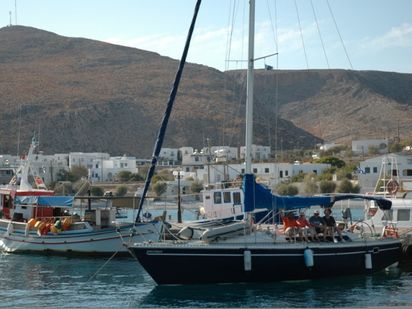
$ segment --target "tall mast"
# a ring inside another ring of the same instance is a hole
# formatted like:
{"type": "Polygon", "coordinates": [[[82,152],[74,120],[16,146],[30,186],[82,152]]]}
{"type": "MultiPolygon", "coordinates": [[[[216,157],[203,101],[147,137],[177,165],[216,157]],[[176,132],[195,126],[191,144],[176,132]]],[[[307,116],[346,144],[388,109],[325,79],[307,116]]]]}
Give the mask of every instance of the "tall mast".
{"type": "Polygon", "coordinates": [[[253,99],[254,77],[254,43],[255,21],[255,0],[249,0],[249,16],[248,57],[247,83],[246,106],[246,130],[245,153],[245,174],[251,174],[252,154],[253,125],[253,99]]]}

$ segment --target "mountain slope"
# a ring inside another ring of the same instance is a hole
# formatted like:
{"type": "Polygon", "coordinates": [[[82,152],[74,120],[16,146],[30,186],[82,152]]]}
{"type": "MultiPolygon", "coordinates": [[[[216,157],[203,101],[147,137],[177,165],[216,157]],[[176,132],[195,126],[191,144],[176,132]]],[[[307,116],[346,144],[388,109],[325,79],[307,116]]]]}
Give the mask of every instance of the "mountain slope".
{"type": "MultiPolygon", "coordinates": [[[[178,61],[151,52],[80,38],[70,38],[33,28],[18,26],[0,28],[0,134],[0,153],[16,153],[19,129],[21,137],[20,149],[25,149],[34,131],[40,131],[40,143],[42,151],[49,153],[76,151],[99,151],[119,155],[125,153],[141,157],[150,157],[153,145],[178,66],[178,61]]],[[[411,133],[412,74],[369,71],[321,70],[301,71],[270,71],[256,70],[254,119],[256,144],[270,145],[275,149],[309,148],[324,140],[346,142],[354,138],[374,137],[379,138],[396,136],[399,123],[401,137],[407,137],[411,133]]],[[[245,71],[234,71],[222,72],[205,66],[187,63],[165,140],[165,147],[177,147],[190,145],[196,148],[205,146],[208,137],[213,145],[224,145],[239,146],[244,144],[245,71]]]]}

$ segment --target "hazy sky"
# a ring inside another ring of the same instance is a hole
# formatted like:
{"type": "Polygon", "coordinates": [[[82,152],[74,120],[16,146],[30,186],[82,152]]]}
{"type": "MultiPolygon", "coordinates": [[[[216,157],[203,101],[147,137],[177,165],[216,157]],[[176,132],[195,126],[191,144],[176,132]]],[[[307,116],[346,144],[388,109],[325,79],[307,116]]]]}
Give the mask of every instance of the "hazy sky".
{"type": "MultiPolygon", "coordinates": [[[[257,62],[255,67],[262,67],[265,63],[281,69],[352,68],[358,70],[380,70],[412,73],[412,0],[255,0],[257,4],[255,56],[259,57],[278,52],[279,56],[257,62]],[[338,32],[328,6],[328,1],[338,26],[338,32]],[[340,35],[344,42],[349,60],[341,43],[340,35]]],[[[7,26],[10,22],[9,12],[12,12],[12,24],[15,24],[15,3],[17,3],[17,24],[46,30],[65,36],[87,38],[154,51],[176,59],[180,58],[196,0],[0,0],[0,27],[7,26]]],[[[244,62],[232,62],[245,59],[247,40],[247,0],[203,0],[189,54],[188,61],[214,67],[220,70],[240,68],[245,68],[244,62]]]]}

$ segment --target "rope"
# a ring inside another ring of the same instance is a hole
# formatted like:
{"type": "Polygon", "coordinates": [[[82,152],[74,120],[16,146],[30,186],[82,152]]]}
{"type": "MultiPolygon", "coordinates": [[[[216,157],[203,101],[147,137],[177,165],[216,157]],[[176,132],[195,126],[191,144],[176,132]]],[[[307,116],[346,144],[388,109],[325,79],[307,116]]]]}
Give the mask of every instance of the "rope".
{"type": "Polygon", "coordinates": [[[341,35],[336,21],[330,5],[329,2],[329,0],[326,0],[329,10],[330,13],[332,17],[335,27],[340,39],[342,45],[346,56],[348,61],[350,65],[350,67],[353,71],[353,67],[347,51],[343,40],[341,35]]]}
{"type": "Polygon", "coordinates": [[[330,69],[330,67],[328,59],[325,48],[323,39],[321,34],[319,25],[317,17],[313,3],[313,2],[314,1],[310,0],[311,5],[315,21],[317,28],[317,29],[320,39],[323,51],[327,65],[328,69],[330,69]]]}
{"type": "Polygon", "coordinates": [[[307,55],[304,41],[302,27],[301,28],[301,23],[300,19],[299,12],[296,0],[294,2],[297,16],[298,22],[302,44],[303,49],[306,63],[307,68],[309,71],[309,67],[307,55]]]}
{"type": "Polygon", "coordinates": [[[91,281],[109,262],[117,255],[118,251],[117,251],[100,267],[85,283],[85,284],[91,281]]]}

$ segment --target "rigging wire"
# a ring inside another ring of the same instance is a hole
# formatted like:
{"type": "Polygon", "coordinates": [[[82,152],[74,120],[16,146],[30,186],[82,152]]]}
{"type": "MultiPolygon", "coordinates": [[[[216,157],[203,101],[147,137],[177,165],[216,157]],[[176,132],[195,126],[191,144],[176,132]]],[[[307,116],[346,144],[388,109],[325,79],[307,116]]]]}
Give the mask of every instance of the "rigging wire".
{"type": "Polygon", "coordinates": [[[317,29],[321,43],[323,51],[327,65],[328,69],[330,69],[329,61],[327,55],[323,39],[321,33],[317,17],[315,9],[313,4],[313,0],[310,0],[310,2],[312,9],[315,21],[317,28],[317,29]]]}
{"type": "Polygon", "coordinates": [[[301,28],[301,23],[300,19],[299,12],[296,0],[294,0],[294,3],[296,11],[298,22],[302,44],[303,49],[306,63],[307,68],[309,71],[309,67],[307,55],[304,41],[302,27],[301,28]]]}
{"type": "Polygon", "coordinates": [[[277,159],[276,155],[278,151],[278,143],[279,135],[278,137],[279,109],[279,97],[278,93],[279,89],[279,52],[278,31],[277,4],[277,0],[274,1],[274,8],[275,22],[273,23],[272,15],[268,0],[267,1],[267,5],[271,26],[272,31],[274,38],[275,47],[277,55],[276,58],[276,63],[275,86],[275,146],[274,150],[275,156],[275,163],[277,159]]]}
{"type": "Polygon", "coordinates": [[[351,61],[348,53],[341,35],[335,18],[328,0],[326,0],[327,5],[330,13],[332,17],[335,27],[340,39],[342,45],[346,56],[349,63],[351,69],[353,70],[352,62],[351,61]]]}

